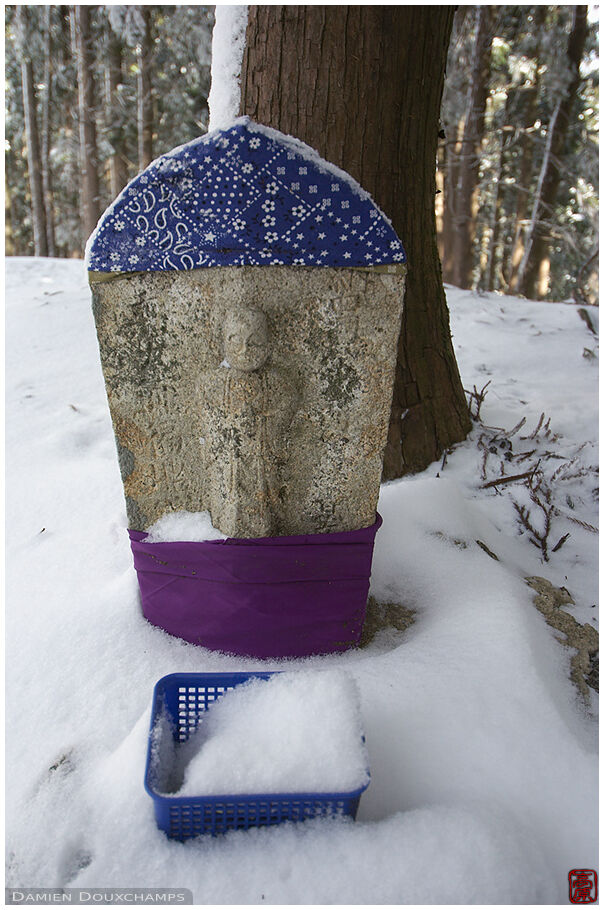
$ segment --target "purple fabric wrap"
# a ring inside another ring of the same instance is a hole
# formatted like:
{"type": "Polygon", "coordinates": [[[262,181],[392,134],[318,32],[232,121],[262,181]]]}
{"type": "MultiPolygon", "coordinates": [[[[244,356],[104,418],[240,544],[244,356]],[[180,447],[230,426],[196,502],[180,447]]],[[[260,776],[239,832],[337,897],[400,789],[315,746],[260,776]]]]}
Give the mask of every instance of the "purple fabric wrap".
{"type": "Polygon", "coordinates": [[[147,620],[173,635],[208,648],[238,655],[262,658],[300,657],[345,650],[358,644],[364,620],[375,535],[382,522],[380,515],[372,526],[351,532],[255,539],[228,539],[223,541],[143,543],[146,533],[128,530],[142,599],[142,611],[147,620]]]}

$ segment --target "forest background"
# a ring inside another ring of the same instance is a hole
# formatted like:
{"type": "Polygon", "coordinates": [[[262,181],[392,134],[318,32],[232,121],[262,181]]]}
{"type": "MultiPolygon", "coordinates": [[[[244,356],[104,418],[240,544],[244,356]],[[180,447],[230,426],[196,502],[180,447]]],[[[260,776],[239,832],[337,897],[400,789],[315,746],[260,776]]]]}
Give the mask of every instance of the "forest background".
{"type": "MultiPolygon", "coordinates": [[[[562,6],[479,6],[457,8],[449,50],[439,136],[436,207],[438,238],[444,280],[463,288],[500,291],[533,298],[598,303],[598,126],[599,92],[597,8],[562,6]]],[[[137,6],[6,6],[6,254],[79,258],[100,215],[131,178],[161,154],[207,132],[214,6],[137,6]]]]}

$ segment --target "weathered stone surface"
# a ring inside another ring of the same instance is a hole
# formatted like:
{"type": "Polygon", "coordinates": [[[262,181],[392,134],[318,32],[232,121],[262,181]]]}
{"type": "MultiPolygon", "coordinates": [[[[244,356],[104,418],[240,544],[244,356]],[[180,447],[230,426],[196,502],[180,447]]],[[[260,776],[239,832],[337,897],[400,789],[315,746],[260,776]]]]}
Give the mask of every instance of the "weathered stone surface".
{"type": "Polygon", "coordinates": [[[124,275],[101,281],[91,274],[95,320],[131,528],[142,530],[170,510],[210,511],[214,525],[230,536],[248,537],[352,530],[374,523],[387,430],[404,288],[404,269],[363,269],[247,266],[124,275]]]}

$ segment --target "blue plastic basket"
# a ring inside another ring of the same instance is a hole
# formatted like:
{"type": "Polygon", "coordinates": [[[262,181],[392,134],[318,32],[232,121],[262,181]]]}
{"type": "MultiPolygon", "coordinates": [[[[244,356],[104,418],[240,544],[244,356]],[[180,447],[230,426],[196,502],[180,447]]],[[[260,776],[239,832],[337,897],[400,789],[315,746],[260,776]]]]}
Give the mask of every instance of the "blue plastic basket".
{"type": "Polygon", "coordinates": [[[210,704],[229,690],[251,678],[269,679],[273,674],[269,672],[233,673],[175,673],[164,677],[157,682],[154,691],[144,787],[153,799],[157,826],[171,838],[183,840],[207,833],[218,834],[229,830],[272,825],[287,821],[300,821],[319,816],[356,816],[361,795],[368,786],[368,782],[355,791],[340,793],[287,793],[204,796],[179,796],[169,794],[173,784],[169,777],[177,744],[187,741],[197,727],[210,704]]]}

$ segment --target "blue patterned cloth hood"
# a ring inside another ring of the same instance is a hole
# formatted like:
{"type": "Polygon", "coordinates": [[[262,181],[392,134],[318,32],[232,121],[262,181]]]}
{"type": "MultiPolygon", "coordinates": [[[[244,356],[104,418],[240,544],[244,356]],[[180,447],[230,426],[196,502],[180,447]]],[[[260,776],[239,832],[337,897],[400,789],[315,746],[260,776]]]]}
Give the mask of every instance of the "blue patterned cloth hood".
{"type": "Polygon", "coordinates": [[[211,132],[158,158],[129,184],[102,217],[88,242],[86,257],[89,271],[118,273],[192,269],[223,266],[263,265],[361,267],[405,263],[404,249],[391,224],[368,195],[349,175],[330,164],[304,143],[242,117],[227,128],[211,132]]]}

